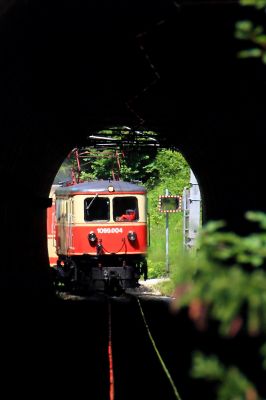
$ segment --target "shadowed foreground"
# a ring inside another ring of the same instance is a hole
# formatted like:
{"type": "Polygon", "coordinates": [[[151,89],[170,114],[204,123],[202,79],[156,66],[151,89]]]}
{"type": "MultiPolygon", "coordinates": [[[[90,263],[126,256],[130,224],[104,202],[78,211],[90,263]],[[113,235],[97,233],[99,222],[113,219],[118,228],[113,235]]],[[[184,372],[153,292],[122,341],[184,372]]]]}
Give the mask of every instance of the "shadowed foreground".
{"type": "MultiPolygon", "coordinates": [[[[54,395],[61,398],[66,395],[78,398],[85,397],[95,400],[109,400],[109,378],[107,348],[108,342],[108,299],[103,296],[92,296],[84,300],[60,300],[48,306],[29,304],[16,304],[2,311],[2,353],[1,358],[2,380],[2,388],[10,397],[19,391],[20,396],[54,395]]],[[[208,354],[216,353],[226,365],[235,364],[256,384],[259,392],[265,396],[265,387],[262,374],[256,367],[259,363],[257,357],[260,340],[240,336],[234,339],[219,339],[216,333],[215,325],[209,327],[208,331],[200,333],[196,330],[184,311],[178,314],[170,313],[169,301],[158,297],[142,296],[140,300],[150,330],[162,357],[174,381],[182,400],[196,400],[200,396],[207,400],[215,400],[215,388],[212,384],[198,380],[192,380],[189,373],[192,353],[195,350],[202,350],[208,354]]],[[[170,400],[175,399],[173,391],[150,342],[135,297],[129,296],[109,299],[111,307],[113,357],[115,384],[115,400],[144,398],[156,400],[170,400]]]]}

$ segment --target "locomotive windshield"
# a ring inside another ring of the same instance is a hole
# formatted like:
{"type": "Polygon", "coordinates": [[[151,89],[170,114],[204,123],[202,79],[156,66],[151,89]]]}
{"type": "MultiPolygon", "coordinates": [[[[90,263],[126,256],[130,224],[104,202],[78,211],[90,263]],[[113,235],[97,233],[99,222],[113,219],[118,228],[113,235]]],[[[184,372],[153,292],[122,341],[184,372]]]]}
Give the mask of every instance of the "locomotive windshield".
{"type": "Polygon", "coordinates": [[[117,197],[113,199],[113,215],[114,221],[134,221],[138,219],[139,218],[138,213],[138,202],[136,197],[131,196],[128,196],[124,197],[117,197]]]}
{"type": "Polygon", "coordinates": [[[84,202],[84,217],[85,221],[109,221],[110,217],[110,203],[109,198],[101,197],[93,196],[95,197],[86,198],[84,202]]]}

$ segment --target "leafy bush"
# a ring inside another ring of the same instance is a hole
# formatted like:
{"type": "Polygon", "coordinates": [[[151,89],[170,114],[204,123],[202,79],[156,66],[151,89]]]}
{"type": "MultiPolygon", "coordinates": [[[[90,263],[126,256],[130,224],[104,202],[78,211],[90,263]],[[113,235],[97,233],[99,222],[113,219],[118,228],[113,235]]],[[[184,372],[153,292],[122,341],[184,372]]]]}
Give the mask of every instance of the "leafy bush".
{"type": "MultiPolygon", "coordinates": [[[[248,58],[261,58],[262,63],[266,64],[266,36],[264,27],[261,25],[256,25],[250,20],[241,20],[236,23],[235,28],[235,37],[240,40],[244,41],[245,45],[244,49],[238,52],[238,57],[243,59],[248,58]]],[[[259,10],[263,10],[266,6],[266,0],[240,0],[240,4],[244,6],[250,6],[255,7],[259,10]]]]}
{"type": "Polygon", "coordinates": [[[259,400],[259,398],[256,389],[252,383],[240,372],[238,368],[231,366],[227,368],[220,362],[216,356],[211,356],[207,357],[199,352],[194,353],[193,361],[192,376],[197,379],[202,378],[211,381],[217,382],[217,400],[259,400]]]}
{"type": "MultiPolygon", "coordinates": [[[[175,273],[171,278],[175,284],[174,299],[174,309],[187,308],[189,317],[194,321],[197,328],[201,330],[207,329],[208,320],[213,320],[217,322],[220,336],[235,337],[240,331],[252,337],[266,334],[266,215],[259,212],[248,212],[245,216],[247,220],[255,222],[259,225],[254,233],[247,236],[241,236],[225,230],[226,224],[222,221],[211,221],[203,227],[198,237],[197,249],[193,254],[187,253],[181,258],[175,273]]],[[[215,379],[220,382],[217,396],[217,400],[240,400],[248,398],[259,399],[254,386],[235,367],[230,367],[230,371],[223,368],[216,358],[211,358],[195,355],[192,373],[195,378],[215,379]]],[[[261,349],[262,363],[261,368],[266,368],[266,342],[261,349]]]]}
{"type": "MultiPolygon", "coordinates": [[[[158,204],[159,196],[165,194],[165,189],[168,189],[171,194],[176,195],[182,195],[184,187],[189,186],[190,167],[182,155],[178,152],[171,150],[162,149],[158,153],[154,161],[148,167],[149,173],[153,174],[151,178],[145,184],[148,190],[148,205],[151,236],[151,244],[148,250],[148,260],[149,278],[163,277],[166,273],[166,253],[165,214],[158,211],[158,204]]],[[[178,254],[182,253],[182,244],[183,238],[182,234],[183,228],[183,214],[179,212],[169,215],[169,260],[170,268],[175,265],[175,261],[178,254]]]]}
{"type": "Polygon", "coordinates": [[[165,274],[165,263],[160,261],[158,262],[151,260],[148,259],[148,275],[149,279],[155,279],[153,278],[163,277],[165,274]]]}

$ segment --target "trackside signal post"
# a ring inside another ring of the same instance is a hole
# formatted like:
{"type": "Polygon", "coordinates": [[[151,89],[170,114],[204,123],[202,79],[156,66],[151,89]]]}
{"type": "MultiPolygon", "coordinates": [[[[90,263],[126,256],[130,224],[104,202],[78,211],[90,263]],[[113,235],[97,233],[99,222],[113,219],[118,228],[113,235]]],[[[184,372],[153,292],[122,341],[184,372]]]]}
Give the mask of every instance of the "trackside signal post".
{"type": "Polygon", "coordinates": [[[173,195],[169,194],[169,190],[165,188],[165,195],[163,195],[159,196],[159,212],[165,213],[166,217],[166,272],[168,276],[170,271],[169,264],[169,213],[179,212],[181,211],[182,201],[182,197],[177,195],[173,195]]]}
{"type": "Polygon", "coordinates": [[[201,223],[201,216],[200,218],[201,210],[201,196],[199,186],[197,181],[192,170],[190,170],[190,188],[184,188],[183,195],[183,243],[184,249],[188,250],[194,248],[196,239],[201,223]]]}

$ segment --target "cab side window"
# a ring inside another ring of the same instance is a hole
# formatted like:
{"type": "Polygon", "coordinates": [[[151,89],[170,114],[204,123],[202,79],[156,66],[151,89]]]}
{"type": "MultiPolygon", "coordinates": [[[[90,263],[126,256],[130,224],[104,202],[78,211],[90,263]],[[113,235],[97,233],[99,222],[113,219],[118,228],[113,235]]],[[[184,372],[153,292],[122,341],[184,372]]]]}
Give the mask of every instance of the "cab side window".
{"type": "Polygon", "coordinates": [[[110,217],[110,203],[109,198],[98,197],[94,196],[95,197],[90,197],[85,199],[84,202],[84,217],[85,221],[89,222],[92,221],[109,221],[110,217]]]}
{"type": "Polygon", "coordinates": [[[136,197],[132,196],[128,196],[124,197],[117,197],[113,199],[113,217],[115,221],[119,221],[124,222],[134,221],[138,220],[139,216],[138,209],[138,202],[136,197]]]}

